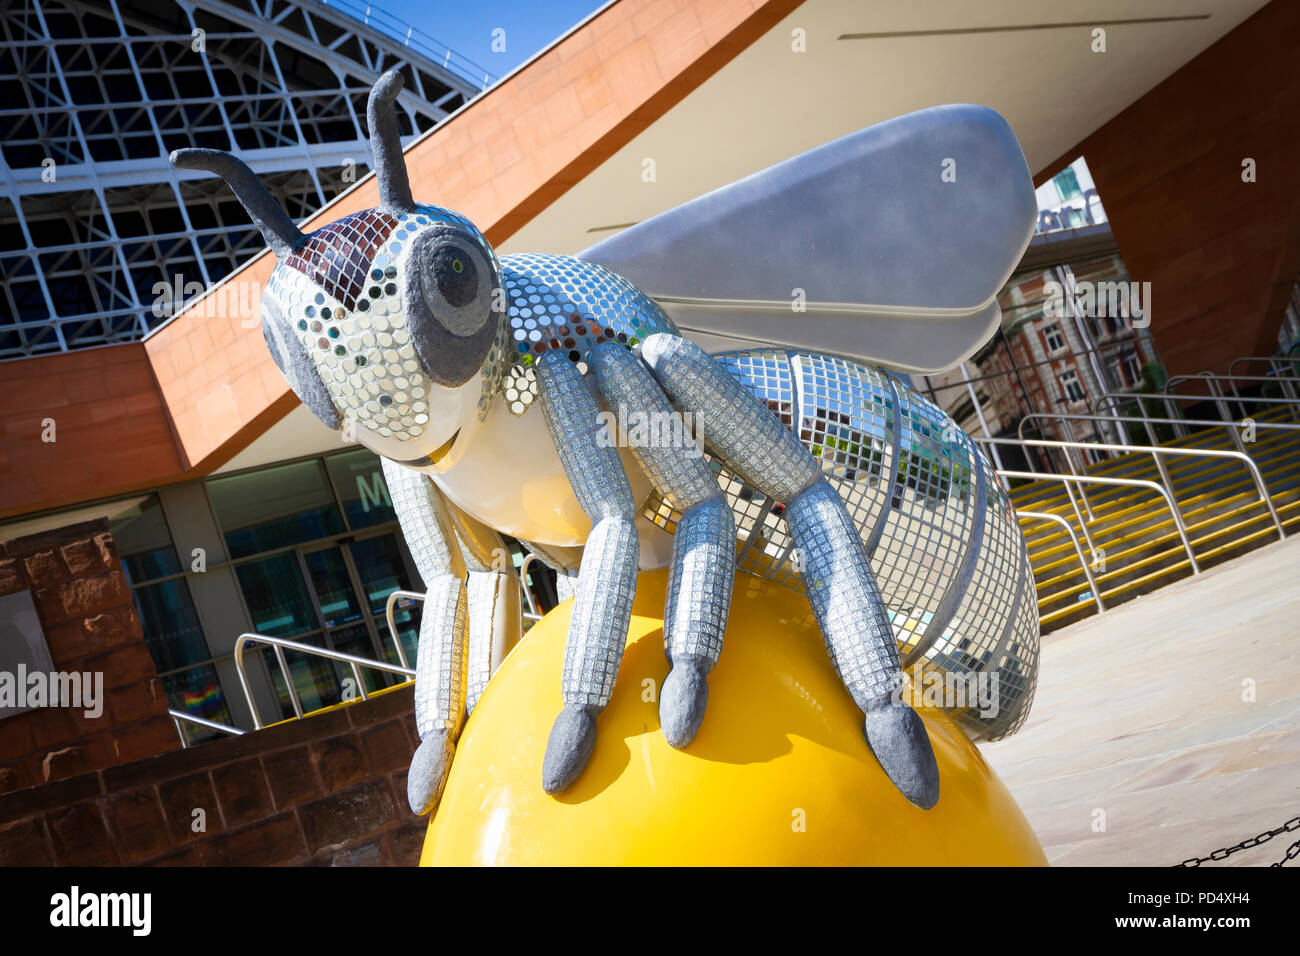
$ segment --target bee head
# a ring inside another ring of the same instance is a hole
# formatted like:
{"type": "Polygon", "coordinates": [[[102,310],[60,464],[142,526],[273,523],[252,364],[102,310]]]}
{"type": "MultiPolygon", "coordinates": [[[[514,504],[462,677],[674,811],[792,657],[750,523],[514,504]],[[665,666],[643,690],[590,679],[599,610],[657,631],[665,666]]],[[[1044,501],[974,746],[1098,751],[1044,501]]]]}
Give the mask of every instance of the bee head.
{"type": "Polygon", "coordinates": [[[268,241],[278,260],[261,300],[263,334],[277,366],[301,401],[329,428],[350,430],[356,439],[384,457],[423,467],[450,466],[452,449],[481,418],[493,393],[493,376],[503,362],[505,297],[499,262],[487,241],[469,220],[451,211],[413,201],[399,140],[394,103],[403,79],[395,70],[382,75],[371,92],[367,111],[380,206],[344,217],[304,236],[246,165],[226,152],[197,149],[178,150],[169,157],[174,166],[214,171],[230,185],[268,241]]]}

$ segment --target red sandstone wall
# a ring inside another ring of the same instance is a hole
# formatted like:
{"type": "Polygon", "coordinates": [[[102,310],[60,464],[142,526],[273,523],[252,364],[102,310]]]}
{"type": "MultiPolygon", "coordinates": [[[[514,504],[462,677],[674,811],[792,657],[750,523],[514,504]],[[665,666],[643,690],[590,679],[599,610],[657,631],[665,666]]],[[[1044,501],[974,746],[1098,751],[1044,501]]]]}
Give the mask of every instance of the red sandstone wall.
{"type": "Polygon", "coordinates": [[[0,543],[0,595],[31,589],[55,669],[104,672],[104,710],[99,719],[85,719],[81,710],[41,708],[0,720],[0,865],[343,865],[416,864],[423,841],[424,821],[410,813],[405,800],[406,772],[418,741],[410,687],[311,718],[182,750],[106,523],[103,519],[0,543]],[[194,830],[195,810],[203,810],[206,829],[194,830]]]}
{"type": "Polygon", "coordinates": [[[106,522],[102,519],[0,543],[0,596],[30,589],[56,671],[103,672],[103,713],[97,718],[86,718],[82,709],[39,708],[0,720],[0,794],[37,786],[179,748],[179,741],[157,673],[106,522]]]}
{"type": "Polygon", "coordinates": [[[182,464],[144,344],[135,343],[0,363],[0,516],[23,512],[25,502],[41,502],[51,506],[111,495],[131,487],[149,487],[181,473],[182,464]],[[54,419],[56,441],[43,441],[44,420],[54,419]]]}
{"type": "Polygon", "coordinates": [[[0,865],[416,865],[422,845],[426,821],[410,813],[405,799],[406,771],[417,742],[410,686],[332,712],[34,788],[0,796],[0,865]],[[194,831],[196,808],[204,811],[206,831],[194,831]]]}

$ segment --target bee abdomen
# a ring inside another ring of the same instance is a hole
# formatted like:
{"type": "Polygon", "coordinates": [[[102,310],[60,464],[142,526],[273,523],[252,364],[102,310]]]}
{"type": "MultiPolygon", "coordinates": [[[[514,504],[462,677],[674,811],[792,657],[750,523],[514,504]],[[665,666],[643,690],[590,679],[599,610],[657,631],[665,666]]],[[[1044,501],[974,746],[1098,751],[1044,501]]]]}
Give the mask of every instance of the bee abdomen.
{"type": "MultiPolygon", "coordinates": [[[[1026,717],[1037,676],[1038,624],[1033,576],[1013,509],[983,454],[944,412],[895,377],[878,369],[835,356],[777,349],[756,349],[721,354],[714,358],[762,400],[808,447],[845,503],[868,548],[873,571],[889,612],[905,668],[953,674],[950,686],[971,688],[970,700],[959,694],[944,705],[973,737],[998,738],[1016,730],[1026,717]]],[[[714,460],[713,467],[735,513],[740,543],[738,567],[801,590],[799,558],[782,516],[785,503],[766,499],[714,460]]],[[[648,516],[671,532],[677,516],[657,497],[648,503],[648,516]]]]}

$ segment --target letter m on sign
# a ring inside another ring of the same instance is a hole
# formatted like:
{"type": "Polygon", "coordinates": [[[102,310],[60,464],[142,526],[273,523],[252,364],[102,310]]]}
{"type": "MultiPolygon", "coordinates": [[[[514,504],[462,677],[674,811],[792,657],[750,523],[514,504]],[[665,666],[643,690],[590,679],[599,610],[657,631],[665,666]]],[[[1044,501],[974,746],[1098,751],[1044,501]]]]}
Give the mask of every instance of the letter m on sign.
{"type": "Polygon", "coordinates": [[[359,497],[364,512],[368,513],[373,506],[382,504],[388,507],[392,507],[390,496],[379,471],[370,472],[369,481],[364,475],[358,474],[356,478],[359,497]]]}

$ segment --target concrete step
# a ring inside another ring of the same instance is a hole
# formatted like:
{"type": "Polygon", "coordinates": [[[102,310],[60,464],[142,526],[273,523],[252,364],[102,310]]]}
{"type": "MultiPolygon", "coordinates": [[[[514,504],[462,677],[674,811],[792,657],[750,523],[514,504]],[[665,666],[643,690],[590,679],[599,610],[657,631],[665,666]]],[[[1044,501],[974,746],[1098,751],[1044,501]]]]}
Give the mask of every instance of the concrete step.
{"type": "MultiPolygon", "coordinates": [[[[1073,528],[1088,558],[1088,540],[1107,555],[1105,569],[1094,568],[1094,579],[1108,608],[1192,574],[1192,565],[1175,522],[1164,500],[1150,489],[1090,484],[1073,504],[1063,482],[1044,480],[1019,485],[1009,493],[1017,510],[1057,514],[1073,528]]],[[[1198,565],[1203,570],[1279,538],[1274,520],[1261,496],[1253,473],[1238,459],[1214,456],[1166,455],[1165,474],[1198,565]]],[[[1034,573],[1043,631],[1050,631],[1096,612],[1091,588],[1071,539],[1057,523],[1022,521],[1034,573]]],[[[1255,442],[1244,445],[1248,455],[1257,467],[1287,533],[1300,529],[1300,432],[1260,428],[1255,442]]],[[[1135,452],[1096,462],[1085,469],[1088,476],[1150,481],[1164,487],[1166,482],[1150,453],[1135,452]]],[[[1166,443],[1169,448],[1237,451],[1227,428],[1201,429],[1166,443]]],[[[1276,406],[1259,412],[1256,422],[1293,422],[1289,409],[1276,406]]]]}

